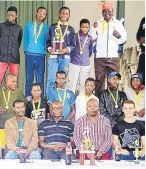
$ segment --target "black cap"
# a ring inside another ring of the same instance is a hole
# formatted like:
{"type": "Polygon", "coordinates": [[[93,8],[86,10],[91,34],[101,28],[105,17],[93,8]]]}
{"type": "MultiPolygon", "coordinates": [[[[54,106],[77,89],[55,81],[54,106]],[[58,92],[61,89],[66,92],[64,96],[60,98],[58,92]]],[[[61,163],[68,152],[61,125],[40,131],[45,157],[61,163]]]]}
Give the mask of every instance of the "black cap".
{"type": "Polygon", "coordinates": [[[12,6],[8,8],[7,11],[7,12],[10,11],[14,11],[17,15],[17,8],[14,6],[12,6]]]}

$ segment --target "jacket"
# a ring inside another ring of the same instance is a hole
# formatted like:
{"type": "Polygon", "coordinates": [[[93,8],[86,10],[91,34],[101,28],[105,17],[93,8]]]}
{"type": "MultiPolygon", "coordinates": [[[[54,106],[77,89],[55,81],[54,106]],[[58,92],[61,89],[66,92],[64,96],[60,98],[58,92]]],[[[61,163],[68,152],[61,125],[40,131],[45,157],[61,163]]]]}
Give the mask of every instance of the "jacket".
{"type": "Polygon", "coordinates": [[[23,34],[22,27],[16,24],[17,23],[12,24],[7,21],[6,22],[0,23],[0,62],[10,63],[19,64],[20,62],[20,56],[19,49],[20,47],[23,34]]]}
{"type": "Polygon", "coordinates": [[[96,54],[96,58],[117,58],[118,56],[118,45],[121,44],[125,43],[127,39],[127,34],[121,22],[114,18],[112,20],[109,24],[106,22],[104,22],[103,18],[98,21],[98,25],[97,28],[92,27],[89,33],[92,37],[92,39],[93,41],[97,39],[96,48],[97,53],[96,54]],[[118,39],[112,35],[114,30],[118,31],[121,36],[122,37],[118,39]],[[105,30],[103,32],[103,21],[104,23],[105,30]]]}
{"type": "MultiPolygon", "coordinates": [[[[111,125],[115,125],[113,124],[117,122],[122,119],[123,119],[123,114],[122,109],[123,103],[126,99],[127,101],[127,97],[125,93],[121,91],[118,91],[118,108],[115,108],[115,104],[108,90],[104,90],[98,93],[98,94],[100,110],[100,113],[109,119],[111,123],[111,125]]],[[[110,90],[116,98],[116,89],[114,89],[110,88],[110,90]]]]}
{"type": "MultiPolygon", "coordinates": [[[[35,54],[37,54],[45,56],[46,54],[46,44],[49,28],[49,26],[43,23],[43,25],[42,30],[38,38],[37,43],[35,43],[34,28],[34,22],[30,22],[26,24],[24,31],[24,44],[23,42],[24,48],[24,52],[30,54],[30,53],[35,54]]],[[[37,31],[39,25],[37,23],[37,31]]]]}
{"type": "MultiPolygon", "coordinates": [[[[37,129],[37,125],[35,121],[31,119],[25,117],[23,133],[23,139],[24,143],[27,147],[27,149],[29,152],[33,152],[32,151],[37,149],[38,147],[38,140],[37,129]]],[[[6,121],[5,125],[5,129],[6,139],[7,148],[10,150],[16,151],[18,149],[17,144],[19,137],[19,133],[18,126],[16,118],[16,116],[6,121]]]]}

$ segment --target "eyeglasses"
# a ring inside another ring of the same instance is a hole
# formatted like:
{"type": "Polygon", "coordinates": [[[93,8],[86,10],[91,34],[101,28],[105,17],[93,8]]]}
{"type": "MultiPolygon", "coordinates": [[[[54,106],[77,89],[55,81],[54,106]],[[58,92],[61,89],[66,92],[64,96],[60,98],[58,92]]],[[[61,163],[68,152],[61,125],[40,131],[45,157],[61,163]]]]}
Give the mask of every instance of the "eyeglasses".
{"type": "Polygon", "coordinates": [[[54,107],[51,109],[56,110],[62,110],[63,107],[54,107]]]}

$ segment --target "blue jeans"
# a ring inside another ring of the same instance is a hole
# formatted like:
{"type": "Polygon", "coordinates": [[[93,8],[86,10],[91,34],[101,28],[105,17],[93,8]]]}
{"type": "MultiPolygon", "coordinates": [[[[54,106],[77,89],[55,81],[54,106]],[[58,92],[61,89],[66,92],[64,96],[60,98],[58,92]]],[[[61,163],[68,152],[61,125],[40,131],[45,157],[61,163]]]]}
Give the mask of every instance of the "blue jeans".
{"type": "MultiPolygon", "coordinates": [[[[132,151],[130,151],[130,155],[129,156],[127,155],[121,155],[121,160],[135,160],[135,158],[132,151]]],[[[139,160],[145,160],[145,155],[144,157],[140,157],[139,160]]]]}
{"type": "MultiPolygon", "coordinates": [[[[18,159],[19,157],[19,156],[15,151],[11,150],[9,150],[5,156],[5,159],[18,159]]],[[[36,150],[37,151],[32,151],[29,156],[29,159],[41,159],[41,157],[40,153],[36,150]]]]}
{"type": "Polygon", "coordinates": [[[26,72],[26,78],[25,93],[26,97],[31,96],[31,91],[34,79],[34,70],[36,74],[36,82],[40,85],[42,90],[42,94],[41,96],[43,99],[44,95],[44,80],[45,64],[45,57],[41,56],[35,56],[26,54],[25,64],[26,72]]]}
{"type": "Polygon", "coordinates": [[[65,71],[67,75],[68,73],[69,66],[70,60],[71,59],[65,58],[50,58],[48,61],[48,75],[47,86],[46,93],[48,97],[49,93],[49,89],[50,91],[53,87],[54,89],[55,84],[56,76],[57,71],[65,71]]]}

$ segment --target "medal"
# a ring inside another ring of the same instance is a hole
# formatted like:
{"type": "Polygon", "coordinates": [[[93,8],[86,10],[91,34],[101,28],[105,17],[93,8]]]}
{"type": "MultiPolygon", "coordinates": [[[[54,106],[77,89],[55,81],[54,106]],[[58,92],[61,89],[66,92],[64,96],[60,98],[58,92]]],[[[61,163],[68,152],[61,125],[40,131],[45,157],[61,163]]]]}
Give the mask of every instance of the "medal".
{"type": "Polygon", "coordinates": [[[115,105],[116,110],[118,107],[118,105],[115,105]]]}
{"type": "Polygon", "coordinates": [[[6,107],[5,105],[6,111],[9,107],[9,105],[8,107],[10,98],[11,90],[8,91],[8,97],[6,99],[5,90],[6,89],[2,89],[2,92],[5,103],[6,107]]]}
{"type": "Polygon", "coordinates": [[[66,28],[64,33],[63,35],[61,27],[58,21],[57,28],[59,29],[61,36],[61,41],[64,42],[64,38],[68,30],[69,25],[68,24],[67,22],[66,28]]]}
{"type": "Polygon", "coordinates": [[[41,100],[40,98],[38,105],[37,110],[35,106],[34,100],[32,100],[33,109],[35,114],[35,118],[34,118],[37,122],[38,117],[38,113],[40,109],[41,101],[41,100]]]}
{"type": "Polygon", "coordinates": [[[63,106],[64,106],[67,94],[67,92],[65,88],[63,100],[62,99],[58,89],[57,87],[57,91],[60,102],[62,102],[63,106]]]}
{"type": "Polygon", "coordinates": [[[85,39],[83,43],[83,45],[81,45],[80,36],[79,31],[78,33],[78,39],[80,47],[80,54],[82,55],[83,54],[83,50],[88,39],[88,34],[87,34],[85,39]]]}
{"type": "Polygon", "coordinates": [[[117,110],[118,106],[117,102],[118,98],[118,89],[117,87],[116,95],[116,99],[113,94],[110,90],[108,86],[108,90],[115,104],[115,107],[117,110]]]}
{"type": "Polygon", "coordinates": [[[43,24],[42,22],[39,28],[38,33],[37,35],[37,24],[35,20],[34,25],[34,32],[35,44],[37,44],[37,41],[42,31],[43,25],[43,24]]]}

